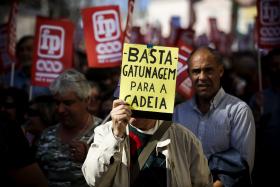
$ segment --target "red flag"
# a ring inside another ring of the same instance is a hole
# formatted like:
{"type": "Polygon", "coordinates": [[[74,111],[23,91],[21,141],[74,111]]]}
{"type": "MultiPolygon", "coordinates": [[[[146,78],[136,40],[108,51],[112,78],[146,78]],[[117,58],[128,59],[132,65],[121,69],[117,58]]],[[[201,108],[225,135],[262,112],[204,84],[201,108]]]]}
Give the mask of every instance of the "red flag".
{"type": "Polygon", "coordinates": [[[16,17],[18,10],[18,0],[14,0],[11,7],[8,22],[5,24],[0,25],[0,70],[1,72],[10,70],[11,64],[16,62],[15,54],[16,38],[16,17]]]}
{"type": "Polygon", "coordinates": [[[257,30],[258,36],[258,44],[259,48],[265,49],[269,49],[273,48],[280,47],[280,1],[278,0],[258,0],[257,3],[257,7],[258,13],[257,20],[258,32],[257,30]]]}
{"type": "Polygon", "coordinates": [[[100,7],[87,8],[82,10],[82,17],[84,29],[84,33],[86,48],[87,56],[90,67],[103,68],[120,66],[121,62],[122,54],[122,35],[120,19],[119,8],[118,6],[104,6],[100,7]]]}
{"type": "Polygon", "coordinates": [[[12,63],[7,51],[7,43],[8,29],[7,25],[9,24],[3,24],[1,25],[0,26],[0,72],[4,72],[9,66],[10,68],[11,63],[12,63]]]}
{"type": "Polygon", "coordinates": [[[12,6],[10,13],[10,15],[8,23],[8,34],[9,32],[8,39],[8,53],[12,61],[15,62],[15,57],[16,39],[16,16],[18,12],[18,0],[14,0],[12,6]]]}
{"type": "Polygon", "coordinates": [[[36,31],[34,43],[35,48],[34,51],[32,67],[32,85],[41,86],[47,87],[63,70],[72,67],[73,51],[73,40],[74,26],[71,21],[61,20],[52,20],[47,18],[37,17],[36,24],[36,31]]]}
{"type": "Polygon", "coordinates": [[[187,61],[193,49],[192,47],[187,45],[181,40],[178,44],[179,50],[179,56],[177,72],[176,89],[178,93],[182,96],[187,99],[190,99],[193,93],[192,84],[192,82],[189,77],[188,71],[188,66],[187,61]]]}

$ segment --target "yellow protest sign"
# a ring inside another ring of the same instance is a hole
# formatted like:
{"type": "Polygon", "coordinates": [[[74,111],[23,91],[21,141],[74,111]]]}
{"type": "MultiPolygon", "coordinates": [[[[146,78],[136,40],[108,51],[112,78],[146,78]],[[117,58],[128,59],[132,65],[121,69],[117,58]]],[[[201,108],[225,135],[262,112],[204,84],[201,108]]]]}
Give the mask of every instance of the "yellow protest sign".
{"type": "Polygon", "coordinates": [[[130,104],[132,110],[137,110],[141,111],[165,113],[173,113],[175,96],[176,82],[177,71],[178,53],[178,48],[157,46],[153,46],[152,48],[148,48],[147,45],[131,44],[124,43],[121,72],[120,89],[120,98],[130,104]]]}

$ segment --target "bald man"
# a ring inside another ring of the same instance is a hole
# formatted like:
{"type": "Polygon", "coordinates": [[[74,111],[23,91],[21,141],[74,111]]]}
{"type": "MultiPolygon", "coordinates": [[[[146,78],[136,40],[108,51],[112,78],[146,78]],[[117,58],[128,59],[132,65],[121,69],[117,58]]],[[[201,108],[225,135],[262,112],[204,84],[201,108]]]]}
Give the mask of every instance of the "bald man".
{"type": "Polygon", "coordinates": [[[173,117],[173,121],[177,123],[182,124],[194,133],[202,143],[204,153],[209,161],[209,166],[212,171],[214,179],[214,187],[226,186],[244,178],[243,171],[244,167],[248,169],[247,173],[249,177],[253,169],[255,148],[255,125],[253,116],[251,111],[247,104],[234,96],[227,94],[221,86],[220,80],[223,75],[224,71],[221,57],[218,52],[208,47],[201,47],[193,51],[188,61],[189,65],[189,74],[192,81],[195,93],[193,98],[180,104],[175,107],[175,111],[173,117]],[[229,168],[227,160],[231,163],[229,168]],[[237,176],[235,171],[240,171],[237,176]],[[226,174],[223,173],[225,170],[226,174]]]}

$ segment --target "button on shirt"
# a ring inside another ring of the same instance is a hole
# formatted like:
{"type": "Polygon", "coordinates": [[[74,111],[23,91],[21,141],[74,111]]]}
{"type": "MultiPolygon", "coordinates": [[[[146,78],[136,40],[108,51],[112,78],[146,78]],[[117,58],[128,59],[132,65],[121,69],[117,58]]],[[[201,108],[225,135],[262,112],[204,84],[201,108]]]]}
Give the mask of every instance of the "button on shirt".
{"type": "Polygon", "coordinates": [[[202,143],[204,152],[208,158],[212,154],[234,148],[239,151],[240,155],[247,161],[251,172],[252,170],[254,161],[255,141],[255,125],[253,116],[251,111],[247,104],[238,98],[227,94],[221,87],[220,89],[214,98],[211,103],[210,110],[205,114],[200,112],[196,104],[194,96],[192,99],[180,104],[175,107],[175,111],[173,117],[174,122],[182,124],[193,132],[199,139],[202,143]]]}

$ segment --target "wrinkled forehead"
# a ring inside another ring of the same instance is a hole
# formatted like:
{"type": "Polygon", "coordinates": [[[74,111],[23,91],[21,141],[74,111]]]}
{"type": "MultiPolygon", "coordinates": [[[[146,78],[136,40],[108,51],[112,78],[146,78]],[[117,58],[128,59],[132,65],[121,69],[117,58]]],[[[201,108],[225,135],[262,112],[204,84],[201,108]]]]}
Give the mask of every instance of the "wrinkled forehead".
{"type": "Polygon", "coordinates": [[[69,91],[67,92],[62,92],[64,93],[59,92],[55,94],[54,95],[54,99],[57,100],[74,100],[79,99],[79,98],[75,92],[73,91],[69,91]]]}
{"type": "Polygon", "coordinates": [[[211,63],[217,63],[217,60],[214,54],[212,54],[209,50],[205,49],[202,49],[195,51],[192,55],[189,61],[189,63],[193,64],[194,63],[206,63],[204,62],[211,63]]]}

